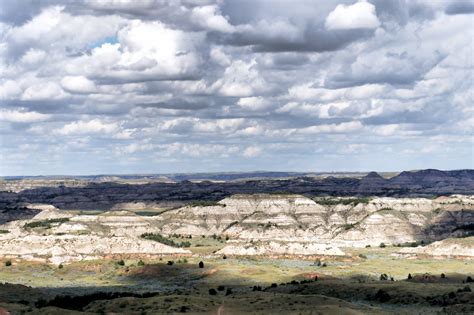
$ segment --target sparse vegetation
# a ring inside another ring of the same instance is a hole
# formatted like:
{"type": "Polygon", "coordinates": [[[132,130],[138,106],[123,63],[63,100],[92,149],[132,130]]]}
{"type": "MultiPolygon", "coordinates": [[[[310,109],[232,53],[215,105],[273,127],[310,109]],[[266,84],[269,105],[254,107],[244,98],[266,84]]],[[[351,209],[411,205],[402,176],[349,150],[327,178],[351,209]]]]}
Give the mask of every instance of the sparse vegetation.
{"type": "Polygon", "coordinates": [[[355,228],[355,224],[345,224],[341,226],[343,227],[342,228],[345,230],[349,230],[355,228]]]}
{"type": "Polygon", "coordinates": [[[59,224],[64,223],[69,221],[69,218],[54,218],[56,219],[52,219],[37,221],[30,222],[25,224],[24,227],[26,229],[40,228],[49,229],[51,228],[53,224],[59,224]]]}
{"type": "Polygon", "coordinates": [[[161,235],[162,234],[152,233],[145,233],[141,235],[141,238],[149,240],[152,240],[166,245],[176,247],[190,247],[191,245],[192,244],[188,241],[179,242],[179,243],[172,240],[161,235]]]}
{"type": "Polygon", "coordinates": [[[0,234],[7,234],[11,232],[7,230],[0,229],[0,234]]]}
{"type": "Polygon", "coordinates": [[[193,201],[187,204],[187,206],[194,207],[206,207],[215,206],[226,207],[226,205],[224,204],[219,203],[216,201],[197,200],[195,201],[193,201]]]}
{"type": "Polygon", "coordinates": [[[361,197],[359,198],[314,198],[313,200],[317,203],[321,205],[332,206],[341,204],[343,205],[347,205],[356,206],[359,204],[367,204],[371,201],[370,200],[369,198],[361,197]]]}

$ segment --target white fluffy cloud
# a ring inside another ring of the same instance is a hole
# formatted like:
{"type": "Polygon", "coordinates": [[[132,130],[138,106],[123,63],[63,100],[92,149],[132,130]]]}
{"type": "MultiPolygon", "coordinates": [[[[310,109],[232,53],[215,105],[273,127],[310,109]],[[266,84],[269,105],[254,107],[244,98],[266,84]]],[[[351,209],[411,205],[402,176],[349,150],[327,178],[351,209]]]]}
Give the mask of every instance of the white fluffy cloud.
{"type": "Polygon", "coordinates": [[[51,1],[5,3],[5,14],[0,17],[0,174],[28,174],[62,172],[86,173],[204,171],[267,169],[287,170],[382,169],[390,165],[395,169],[427,167],[450,168],[473,167],[472,51],[473,47],[472,13],[466,8],[431,2],[394,1],[389,5],[384,1],[278,1],[162,0],[128,1],[103,0],[68,2],[56,7],[51,1]],[[15,154],[27,147],[30,158],[20,163],[15,154]],[[88,156],[89,165],[73,164],[81,156],[88,156]],[[418,162],[436,155],[429,165],[418,162]]]}
{"type": "Polygon", "coordinates": [[[66,124],[61,128],[55,130],[55,133],[68,136],[71,135],[101,134],[109,134],[117,132],[119,126],[115,123],[107,123],[102,121],[98,119],[94,119],[86,121],[85,120],[77,121],[66,124]]]}
{"type": "Polygon", "coordinates": [[[191,16],[191,20],[197,24],[207,29],[222,32],[234,32],[234,27],[228,22],[226,18],[221,15],[216,5],[207,5],[209,6],[195,7],[192,11],[191,16]]]}
{"type": "Polygon", "coordinates": [[[61,80],[61,84],[63,88],[67,91],[71,93],[93,93],[97,90],[96,89],[94,82],[90,80],[83,76],[66,76],[61,80]]]}
{"type": "Polygon", "coordinates": [[[380,23],[376,14],[376,10],[374,5],[364,0],[362,0],[354,4],[350,5],[339,4],[327,17],[325,23],[326,28],[331,30],[352,29],[364,28],[367,29],[373,29],[379,27],[380,23]]]}
{"type": "Polygon", "coordinates": [[[10,110],[2,109],[0,112],[0,121],[3,121],[15,123],[29,123],[40,122],[45,121],[51,118],[51,116],[46,114],[42,114],[37,112],[29,111],[10,110]]]}

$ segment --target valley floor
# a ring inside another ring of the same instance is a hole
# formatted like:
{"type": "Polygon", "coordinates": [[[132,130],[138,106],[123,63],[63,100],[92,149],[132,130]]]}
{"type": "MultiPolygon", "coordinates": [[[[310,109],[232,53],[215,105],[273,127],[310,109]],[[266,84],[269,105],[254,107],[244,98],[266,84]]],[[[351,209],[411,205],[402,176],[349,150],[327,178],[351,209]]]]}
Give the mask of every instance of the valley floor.
{"type": "Polygon", "coordinates": [[[21,261],[12,261],[11,267],[2,262],[0,269],[0,281],[8,284],[0,285],[0,312],[7,310],[12,314],[72,314],[83,313],[156,314],[185,312],[199,314],[376,314],[472,314],[474,310],[474,283],[467,282],[474,276],[474,264],[473,260],[447,259],[439,260],[431,258],[408,259],[392,255],[400,249],[396,247],[353,249],[343,249],[354,258],[340,257],[307,260],[287,259],[217,257],[211,253],[223,246],[221,242],[211,239],[204,239],[190,248],[193,253],[192,257],[165,257],[141,261],[137,259],[112,260],[86,261],[57,266],[41,263],[21,261]],[[380,279],[385,273],[388,280],[380,279]],[[204,268],[198,267],[202,260],[204,268]],[[410,273],[413,279],[406,280],[410,273]]]}

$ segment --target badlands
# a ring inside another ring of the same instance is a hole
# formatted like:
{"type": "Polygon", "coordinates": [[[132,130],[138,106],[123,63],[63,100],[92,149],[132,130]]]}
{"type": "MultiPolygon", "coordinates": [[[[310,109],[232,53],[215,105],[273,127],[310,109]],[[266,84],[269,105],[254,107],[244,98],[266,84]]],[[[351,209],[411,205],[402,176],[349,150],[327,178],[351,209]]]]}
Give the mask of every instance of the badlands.
{"type": "Polygon", "coordinates": [[[387,179],[373,172],[359,177],[254,179],[223,181],[177,181],[161,177],[148,184],[144,178],[134,179],[140,183],[108,178],[102,182],[89,182],[83,179],[64,181],[54,179],[49,187],[47,179],[15,179],[3,184],[4,191],[0,193],[0,314],[79,314],[163,314],[184,312],[198,314],[296,313],[353,314],[472,314],[474,310],[473,278],[474,274],[474,198],[471,187],[472,175],[469,171],[444,172],[428,170],[417,172],[406,172],[387,179]]]}

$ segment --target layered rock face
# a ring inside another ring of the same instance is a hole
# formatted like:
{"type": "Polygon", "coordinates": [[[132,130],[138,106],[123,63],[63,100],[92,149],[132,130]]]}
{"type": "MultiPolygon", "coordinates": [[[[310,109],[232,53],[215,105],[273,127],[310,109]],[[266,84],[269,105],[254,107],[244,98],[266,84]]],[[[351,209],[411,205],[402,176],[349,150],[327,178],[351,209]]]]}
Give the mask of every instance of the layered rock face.
{"type": "Polygon", "coordinates": [[[373,246],[382,243],[391,244],[442,239],[454,235],[466,233],[465,228],[474,223],[474,198],[462,196],[443,197],[432,200],[420,198],[376,198],[360,202],[356,199],[344,199],[327,201],[323,199],[318,203],[308,198],[297,195],[237,195],[220,201],[218,206],[202,207],[186,207],[161,214],[160,228],[164,234],[175,233],[197,235],[225,234],[234,239],[289,242],[293,241],[315,243],[330,243],[337,246],[373,246]]]}
{"type": "Polygon", "coordinates": [[[9,233],[0,234],[0,255],[5,258],[13,258],[42,261],[57,264],[74,261],[97,259],[107,257],[132,256],[136,257],[168,255],[190,255],[190,251],[165,245],[154,241],[142,239],[140,235],[153,229],[150,223],[143,218],[127,212],[107,213],[98,216],[88,215],[73,216],[57,210],[48,209],[40,213],[31,220],[23,220],[11,222],[0,227],[9,233]],[[49,222],[49,228],[30,228],[27,224],[49,222]]]}
{"type": "Polygon", "coordinates": [[[128,211],[111,211],[96,215],[73,215],[46,205],[26,205],[43,211],[30,220],[16,220],[0,226],[6,233],[0,233],[0,256],[44,260],[55,263],[120,255],[188,255],[190,251],[139,238],[142,233],[178,234],[198,236],[213,235],[228,236],[230,240],[218,254],[235,255],[303,256],[326,255],[336,256],[345,254],[338,247],[352,247],[377,246],[382,243],[389,245],[420,241],[430,242],[447,238],[472,235],[474,223],[474,197],[457,195],[433,199],[415,198],[317,198],[313,200],[300,195],[253,194],[228,197],[211,206],[188,206],[168,211],[156,216],[140,216],[128,211]],[[32,226],[47,222],[48,228],[30,228],[32,226]]]}

